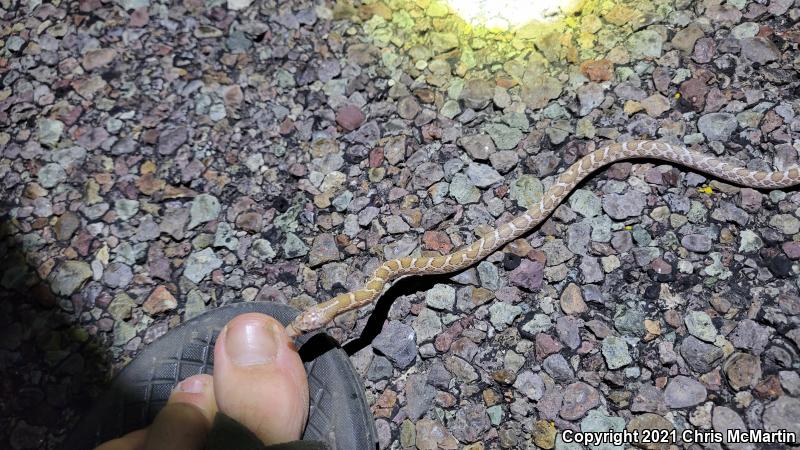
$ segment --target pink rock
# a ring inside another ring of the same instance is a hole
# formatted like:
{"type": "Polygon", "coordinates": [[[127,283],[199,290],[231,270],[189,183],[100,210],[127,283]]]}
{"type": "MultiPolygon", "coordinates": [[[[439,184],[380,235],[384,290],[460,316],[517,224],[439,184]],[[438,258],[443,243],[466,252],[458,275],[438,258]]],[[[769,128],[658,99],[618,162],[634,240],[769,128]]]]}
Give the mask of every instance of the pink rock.
{"type": "Polygon", "coordinates": [[[790,259],[795,260],[800,259],[800,242],[785,242],[782,246],[783,250],[790,259]]]}
{"type": "Polygon", "coordinates": [[[336,115],[336,122],[343,128],[348,131],[355,130],[363,124],[366,118],[365,114],[357,107],[353,105],[345,105],[337,110],[336,115]]]}

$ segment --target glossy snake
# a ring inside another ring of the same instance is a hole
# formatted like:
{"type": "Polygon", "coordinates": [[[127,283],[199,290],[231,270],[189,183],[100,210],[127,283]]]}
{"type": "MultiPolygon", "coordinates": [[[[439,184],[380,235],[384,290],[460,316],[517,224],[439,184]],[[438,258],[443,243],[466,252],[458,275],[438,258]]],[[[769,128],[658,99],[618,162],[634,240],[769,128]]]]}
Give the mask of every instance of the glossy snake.
{"type": "Polygon", "coordinates": [[[539,204],[466,247],[447,255],[432,257],[406,257],[387,261],[375,270],[361,289],[339,295],[327,301],[313,306],[300,313],[287,328],[288,333],[293,337],[322,327],[344,312],[364,306],[377,299],[390,282],[406,275],[444,274],[458,271],[478,262],[504,245],[528,232],[544,220],[569,194],[582,180],[600,168],[617,161],[636,158],[644,158],[662,160],[680,164],[741,186],[757,188],[785,188],[800,184],[800,167],[796,166],[784,171],[766,172],[749,170],[680,146],[654,141],[632,141],[611,144],[586,155],[558,176],[557,180],[544,194],[539,204]]]}

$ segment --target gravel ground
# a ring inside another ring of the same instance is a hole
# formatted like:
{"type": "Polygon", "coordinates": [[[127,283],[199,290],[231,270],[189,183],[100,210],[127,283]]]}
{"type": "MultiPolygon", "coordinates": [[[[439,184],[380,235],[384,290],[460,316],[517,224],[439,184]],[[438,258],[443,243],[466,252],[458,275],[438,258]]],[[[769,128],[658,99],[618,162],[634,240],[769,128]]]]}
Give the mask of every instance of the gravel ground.
{"type": "MultiPolygon", "coordinates": [[[[354,3],[193,0],[165,4],[156,0],[0,1],[0,196],[0,448],[54,448],[111,375],[171,327],[223,304],[245,301],[274,301],[303,307],[356,287],[387,257],[448,253],[536,202],[558,173],[582,155],[610,142],[644,137],[685,144],[754,169],[783,169],[798,162],[800,2],[785,0],[588,1],[580,14],[542,26],[492,33],[464,25],[442,4],[427,0],[354,3]]],[[[343,315],[328,332],[346,346],[365,383],[382,448],[581,448],[563,443],[556,430],[714,429],[740,428],[800,431],[800,193],[796,190],[765,192],[739,188],[655,161],[616,164],[586,182],[539,228],[459,275],[399,282],[377,306],[343,315]]]]}

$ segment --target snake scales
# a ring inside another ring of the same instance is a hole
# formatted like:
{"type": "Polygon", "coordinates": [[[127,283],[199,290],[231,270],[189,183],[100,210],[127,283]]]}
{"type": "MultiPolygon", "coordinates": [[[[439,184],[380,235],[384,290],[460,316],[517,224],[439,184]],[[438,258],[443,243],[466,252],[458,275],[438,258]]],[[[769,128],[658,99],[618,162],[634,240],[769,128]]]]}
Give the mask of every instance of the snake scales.
{"type": "Polygon", "coordinates": [[[523,235],[547,218],[581,181],[595,171],[611,163],[626,159],[643,158],[662,160],[680,164],[706,173],[741,186],[760,188],[784,188],[800,184],[800,167],[796,166],[784,171],[766,172],[749,170],[680,146],[654,141],[632,141],[611,144],[586,155],[558,176],[557,180],[544,194],[539,204],[466,247],[447,255],[432,257],[405,257],[387,261],[375,270],[361,289],[339,295],[325,302],[312,306],[300,313],[287,328],[287,332],[293,337],[322,327],[344,312],[362,307],[377,299],[389,282],[407,275],[445,274],[463,269],[481,260],[511,241],[523,235]]]}

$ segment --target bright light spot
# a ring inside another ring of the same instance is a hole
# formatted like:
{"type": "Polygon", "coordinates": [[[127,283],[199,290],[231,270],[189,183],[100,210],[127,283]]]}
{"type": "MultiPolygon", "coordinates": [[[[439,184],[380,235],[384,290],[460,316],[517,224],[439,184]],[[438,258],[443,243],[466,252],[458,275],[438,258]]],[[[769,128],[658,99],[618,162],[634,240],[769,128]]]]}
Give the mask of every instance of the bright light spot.
{"type": "Polygon", "coordinates": [[[491,29],[506,29],[519,26],[536,21],[545,21],[553,19],[561,12],[568,12],[577,5],[578,0],[446,0],[449,5],[459,16],[472,25],[481,25],[491,29]]]}

